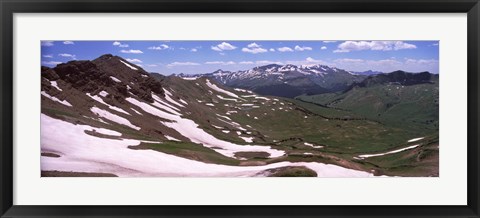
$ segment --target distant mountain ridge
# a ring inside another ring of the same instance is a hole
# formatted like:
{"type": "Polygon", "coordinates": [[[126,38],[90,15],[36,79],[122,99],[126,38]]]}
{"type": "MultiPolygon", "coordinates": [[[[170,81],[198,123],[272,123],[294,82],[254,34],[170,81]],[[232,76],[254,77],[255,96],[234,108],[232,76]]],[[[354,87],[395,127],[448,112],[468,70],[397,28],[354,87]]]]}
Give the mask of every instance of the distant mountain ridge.
{"type": "Polygon", "coordinates": [[[346,89],[342,92],[346,92],[350,90],[355,87],[370,87],[376,85],[380,85],[391,84],[407,86],[415,85],[420,84],[432,84],[436,81],[438,81],[439,76],[436,74],[432,74],[428,72],[412,73],[398,70],[390,73],[381,74],[370,76],[365,79],[361,82],[351,84],[349,88],[346,89]]]}
{"type": "Polygon", "coordinates": [[[353,74],[360,75],[368,75],[366,76],[373,75],[382,74],[385,72],[378,71],[368,70],[366,71],[356,72],[352,72],[353,74]]]}
{"type": "Polygon", "coordinates": [[[180,74],[179,77],[205,77],[213,79],[227,86],[238,88],[245,88],[256,92],[260,94],[287,97],[291,98],[303,94],[318,94],[343,90],[353,83],[362,81],[367,76],[363,75],[355,75],[354,73],[341,69],[324,65],[304,65],[298,66],[290,64],[284,65],[271,64],[240,71],[225,71],[220,69],[214,72],[206,74],[188,75],[180,74]]]}

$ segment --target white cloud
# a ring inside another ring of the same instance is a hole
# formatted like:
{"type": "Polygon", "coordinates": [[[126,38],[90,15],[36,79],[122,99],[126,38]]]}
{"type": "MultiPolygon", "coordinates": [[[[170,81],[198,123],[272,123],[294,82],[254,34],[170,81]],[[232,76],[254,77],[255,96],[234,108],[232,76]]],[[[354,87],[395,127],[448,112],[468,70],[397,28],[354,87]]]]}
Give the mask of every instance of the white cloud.
{"type": "Polygon", "coordinates": [[[232,65],[236,64],[235,62],[231,61],[226,62],[222,61],[212,61],[208,62],[205,62],[205,64],[214,65],[232,65]]]}
{"type": "Polygon", "coordinates": [[[196,52],[199,51],[195,48],[193,48],[189,51],[194,52],[196,52]]]}
{"type": "Polygon", "coordinates": [[[276,49],[281,52],[293,52],[293,50],[291,48],[287,47],[283,47],[276,49]]]}
{"type": "Polygon", "coordinates": [[[76,56],[72,54],[62,53],[57,55],[60,55],[58,56],[70,58],[72,59],[75,59],[76,57],[76,56]]]}
{"type": "Polygon", "coordinates": [[[158,46],[153,46],[148,48],[148,49],[153,50],[160,50],[173,49],[173,48],[165,44],[162,44],[158,46]]]}
{"type": "Polygon", "coordinates": [[[42,55],[42,57],[47,58],[53,58],[53,55],[51,54],[47,55],[42,55]]]}
{"type": "Polygon", "coordinates": [[[306,61],[310,63],[315,63],[322,62],[324,61],[313,59],[315,58],[308,57],[307,56],[306,61]]]}
{"type": "Polygon", "coordinates": [[[238,48],[226,42],[223,42],[215,46],[211,46],[211,49],[215,51],[218,51],[233,50],[235,49],[238,48]]]}
{"type": "Polygon", "coordinates": [[[243,62],[239,62],[239,64],[246,65],[251,65],[255,63],[251,61],[241,61],[243,62]]]}
{"type": "Polygon", "coordinates": [[[403,42],[404,41],[346,41],[338,45],[337,50],[334,50],[334,52],[344,52],[357,51],[364,50],[385,51],[397,50],[408,49],[415,49],[416,47],[415,45],[403,42]]]}
{"type": "Polygon", "coordinates": [[[323,43],[334,43],[338,41],[336,41],[323,41],[323,43]]]}
{"type": "Polygon", "coordinates": [[[63,44],[68,45],[73,45],[76,44],[72,41],[64,41],[63,44]]]}
{"type": "Polygon", "coordinates": [[[129,49],[131,50],[122,50],[119,52],[124,53],[139,54],[140,54],[144,53],[140,50],[135,50],[129,49]]]}
{"type": "Polygon", "coordinates": [[[301,46],[303,47],[296,45],[294,49],[297,51],[299,51],[312,50],[312,48],[311,47],[301,46]]]}
{"type": "Polygon", "coordinates": [[[124,47],[122,48],[129,47],[129,45],[127,44],[122,44],[121,42],[115,41],[114,43],[113,41],[113,46],[124,47]]]}
{"type": "Polygon", "coordinates": [[[167,67],[185,66],[195,66],[200,65],[199,63],[191,62],[175,62],[168,64],[167,67]]]}
{"type": "Polygon", "coordinates": [[[141,60],[137,59],[127,59],[129,58],[125,59],[129,62],[134,63],[143,63],[141,60]]]}
{"type": "Polygon", "coordinates": [[[275,52],[275,49],[274,48],[270,48],[269,51],[271,52],[275,52]]]}
{"type": "Polygon", "coordinates": [[[283,63],[278,61],[262,60],[258,60],[260,61],[256,61],[255,64],[257,65],[261,65],[276,64],[283,65],[283,63]]]}
{"type": "Polygon", "coordinates": [[[261,46],[255,43],[252,43],[246,46],[249,48],[257,48],[261,47],[261,46]]]}
{"type": "Polygon", "coordinates": [[[435,43],[433,44],[431,45],[433,46],[439,46],[439,43],[435,43]]]}
{"type": "Polygon", "coordinates": [[[50,46],[54,46],[54,41],[41,41],[41,46],[50,47],[50,46]]]}
{"type": "Polygon", "coordinates": [[[146,66],[151,67],[157,67],[159,65],[153,64],[149,64],[146,66]]]}
{"type": "Polygon", "coordinates": [[[44,65],[55,66],[63,62],[51,61],[43,61],[42,64],[44,65]]]}
{"type": "Polygon", "coordinates": [[[285,62],[288,64],[301,65],[314,65],[318,64],[325,65],[331,65],[331,64],[327,62],[322,60],[318,60],[311,57],[307,57],[305,60],[293,61],[289,61],[285,62]]]}
{"type": "Polygon", "coordinates": [[[259,53],[263,53],[267,52],[267,50],[263,48],[252,48],[254,49],[248,48],[242,48],[242,51],[245,52],[255,54],[259,53]]]}
{"type": "Polygon", "coordinates": [[[328,49],[327,48],[326,46],[323,46],[319,49],[324,50],[328,49]]]}
{"type": "Polygon", "coordinates": [[[248,45],[247,48],[242,48],[242,51],[245,52],[255,54],[259,53],[263,53],[268,52],[268,50],[263,48],[261,48],[261,46],[255,43],[252,43],[248,45]]]}

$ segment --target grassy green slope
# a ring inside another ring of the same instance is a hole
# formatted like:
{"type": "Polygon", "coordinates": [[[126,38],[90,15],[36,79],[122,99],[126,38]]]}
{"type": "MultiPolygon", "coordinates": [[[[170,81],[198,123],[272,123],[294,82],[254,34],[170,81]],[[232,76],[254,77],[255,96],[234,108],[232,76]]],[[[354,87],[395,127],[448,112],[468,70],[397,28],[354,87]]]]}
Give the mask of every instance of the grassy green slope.
{"type": "Polygon", "coordinates": [[[323,105],[330,107],[340,108],[372,120],[378,121],[390,126],[401,128],[407,131],[417,132],[421,134],[430,134],[438,131],[438,117],[439,113],[438,102],[438,84],[420,84],[411,86],[391,85],[379,85],[363,88],[355,88],[345,93],[308,96],[299,96],[298,99],[305,101],[323,105]]]}

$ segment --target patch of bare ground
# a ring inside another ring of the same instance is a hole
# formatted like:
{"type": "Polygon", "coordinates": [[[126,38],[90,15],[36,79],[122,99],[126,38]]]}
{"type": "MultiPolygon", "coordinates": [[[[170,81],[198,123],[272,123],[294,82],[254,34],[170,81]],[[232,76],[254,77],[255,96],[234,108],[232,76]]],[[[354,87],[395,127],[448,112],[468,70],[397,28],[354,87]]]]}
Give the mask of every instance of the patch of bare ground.
{"type": "Polygon", "coordinates": [[[41,156],[50,157],[56,158],[61,157],[60,155],[52,153],[47,152],[43,152],[42,151],[41,156]]]}
{"type": "Polygon", "coordinates": [[[288,166],[286,167],[282,167],[271,169],[266,170],[258,173],[257,175],[259,176],[274,177],[317,177],[317,173],[314,171],[306,167],[302,166],[288,166]]]}
{"type": "Polygon", "coordinates": [[[269,153],[265,152],[236,152],[235,155],[235,157],[240,158],[245,158],[249,159],[258,158],[267,158],[271,155],[269,153]]]}

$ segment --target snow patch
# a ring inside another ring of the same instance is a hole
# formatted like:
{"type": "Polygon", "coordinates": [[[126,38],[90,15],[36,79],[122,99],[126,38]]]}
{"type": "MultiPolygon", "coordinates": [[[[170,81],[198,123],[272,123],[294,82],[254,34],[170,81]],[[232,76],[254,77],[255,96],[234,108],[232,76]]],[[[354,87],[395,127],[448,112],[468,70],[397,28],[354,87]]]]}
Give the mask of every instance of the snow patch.
{"type": "Polygon", "coordinates": [[[235,98],[239,98],[238,95],[237,95],[233,93],[220,88],[214,84],[210,83],[210,82],[207,78],[206,82],[207,80],[207,86],[216,91],[219,92],[223,93],[235,98]]]}
{"type": "Polygon", "coordinates": [[[180,77],[181,79],[186,80],[196,80],[200,77],[180,77]]]}
{"type": "Polygon", "coordinates": [[[50,84],[51,82],[51,86],[52,86],[59,90],[60,91],[64,91],[60,88],[59,87],[57,83],[57,81],[51,81],[50,84]]]}
{"type": "Polygon", "coordinates": [[[179,100],[179,101],[186,105],[188,105],[188,103],[182,99],[179,100]]]}
{"type": "Polygon", "coordinates": [[[130,121],[124,118],[117,115],[111,113],[107,111],[96,107],[93,107],[89,110],[93,113],[98,115],[99,116],[120,124],[130,127],[136,130],[140,130],[141,128],[134,125],[130,123],[130,121]]]}
{"type": "Polygon", "coordinates": [[[155,101],[151,104],[154,106],[161,109],[166,111],[172,114],[177,115],[181,115],[181,114],[173,109],[171,108],[173,107],[167,107],[170,106],[170,105],[164,102],[159,99],[161,101],[156,101],[158,100],[154,98],[155,101]],[[166,106],[167,105],[169,106],[166,106]]]}
{"type": "Polygon", "coordinates": [[[163,89],[166,94],[165,97],[165,99],[168,101],[180,107],[184,107],[185,106],[177,102],[174,99],[170,98],[173,97],[172,93],[167,90],[164,87],[163,89]]]}
{"type": "Polygon", "coordinates": [[[228,98],[222,97],[224,96],[217,95],[218,98],[222,100],[233,101],[237,102],[237,99],[228,98]]]}
{"type": "Polygon", "coordinates": [[[65,100],[61,101],[61,100],[53,96],[51,96],[47,93],[45,91],[41,91],[41,94],[46,97],[54,101],[62,104],[66,106],[72,107],[72,106],[69,102],[65,100]]]}
{"type": "Polygon", "coordinates": [[[239,137],[242,139],[246,142],[248,143],[252,143],[253,141],[253,137],[239,137]]]}
{"type": "Polygon", "coordinates": [[[255,97],[255,99],[259,99],[266,100],[268,101],[272,99],[270,99],[265,97],[257,97],[259,96],[255,97]]]}
{"type": "Polygon", "coordinates": [[[114,81],[118,83],[122,81],[117,78],[112,76],[109,77],[114,81]]]}
{"type": "Polygon", "coordinates": [[[304,142],[304,145],[315,148],[322,148],[325,146],[315,146],[314,144],[310,143],[304,142]]]}
{"type": "Polygon", "coordinates": [[[215,114],[218,116],[224,118],[228,120],[231,120],[231,118],[229,117],[218,114],[215,114]]]}
{"type": "MultiPolygon", "coordinates": [[[[104,97],[108,96],[109,93],[105,91],[102,90],[99,94],[100,96],[104,97]]],[[[127,86],[128,86],[128,85],[127,84],[127,86]]]]}
{"type": "Polygon", "coordinates": [[[138,69],[127,63],[121,60],[119,61],[121,62],[128,67],[133,70],[138,70],[138,69]]]}
{"type": "Polygon", "coordinates": [[[413,142],[418,141],[424,139],[424,137],[420,137],[418,138],[414,138],[407,141],[408,142],[413,142]]]}
{"type": "Polygon", "coordinates": [[[252,91],[242,89],[236,88],[233,89],[236,91],[250,93],[252,93],[252,91]]]}
{"type": "Polygon", "coordinates": [[[122,109],[114,106],[110,105],[103,101],[103,99],[96,95],[94,96],[90,95],[90,93],[86,93],[86,95],[98,102],[105,105],[111,109],[125,114],[130,115],[129,113],[122,109]]]}
{"type": "Polygon", "coordinates": [[[132,108],[130,109],[132,110],[136,113],[140,115],[143,115],[141,113],[136,110],[132,108]]]}
{"type": "Polygon", "coordinates": [[[175,141],[181,141],[173,137],[166,135],[165,136],[168,140],[175,141]]]}
{"type": "Polygon", "coordinates": [[[357,157],[363,158],[361,159],[366,158],[380,156],[386,155],[388,154],[392,154],[400,152],[411,149],[418,147],[421,144],[417,144],[415,145],[414,145],[399,149],[388,152],[375,154],[370,154],[360,155],[357,157]]]}

